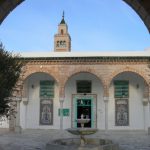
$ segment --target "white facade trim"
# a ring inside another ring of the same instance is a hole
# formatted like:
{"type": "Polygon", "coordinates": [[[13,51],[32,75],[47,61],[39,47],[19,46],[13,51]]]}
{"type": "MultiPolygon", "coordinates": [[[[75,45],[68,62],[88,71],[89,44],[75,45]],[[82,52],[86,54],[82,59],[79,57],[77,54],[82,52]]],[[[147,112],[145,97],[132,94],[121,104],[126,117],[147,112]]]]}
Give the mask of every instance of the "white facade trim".
{"type": "Polygon", "coordinates": [[[150,57],[150,51],[146,50],[148,51],[127,51],[119,52],[121,51],[111,52],[24,52],[20,54],[22,56],[20,57],[31,58],[35,58],[52,57],[63,57],[61,58],[66,57],[150,57]]]}

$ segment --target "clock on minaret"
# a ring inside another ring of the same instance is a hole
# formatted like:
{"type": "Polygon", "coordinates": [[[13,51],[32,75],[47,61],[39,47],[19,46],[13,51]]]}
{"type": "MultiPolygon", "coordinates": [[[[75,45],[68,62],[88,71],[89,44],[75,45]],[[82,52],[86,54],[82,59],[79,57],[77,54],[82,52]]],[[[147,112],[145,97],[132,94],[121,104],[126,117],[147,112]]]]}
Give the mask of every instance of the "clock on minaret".
{"type": "Polygon", "coordinates": [[[68,27],[65,21],[64,17],[64,13],[63,11],[62,19],[58,26],[58,32],[59,33],[55,34],[54,39],[54,51],[59,52],[70,52],[71,50],[71,38],[68,32],[68,27]]]}

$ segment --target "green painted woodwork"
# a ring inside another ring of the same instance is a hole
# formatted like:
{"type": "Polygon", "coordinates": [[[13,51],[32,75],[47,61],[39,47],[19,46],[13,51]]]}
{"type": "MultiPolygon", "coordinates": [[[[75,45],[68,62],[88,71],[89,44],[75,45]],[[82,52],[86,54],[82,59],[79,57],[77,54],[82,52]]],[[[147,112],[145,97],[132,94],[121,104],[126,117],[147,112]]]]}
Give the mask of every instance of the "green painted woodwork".
{"type": "Polygon", "coordinates": [[[77,128],[77,121],[76,123],[77,115],[77,101],[76,96],[73,100],[74,112],[75,121],[74,122],[74,127],[77,128]]]}
{"type": "Polygon", "coordinates": [[[77,102],[77,106],[91,106],[91,99],[87,100],[89,99],[83,99],[77,102]]]}
{"type": "Polygon", "coordinates": [[[115,82],[114,80],[114,85],[115,89],[114,94],[115,98],[125,98],[129,97],[129,81],[120,80],[116,80],[115,82]]]}
{"type": "Polygon", "coordinates": [[[74,97],[73,102],[74,112],[74,116],[75,120],[73,125],[76,129],[77,127],[77,121],[76,120],[78,115],[77,112],[78,114],[77,109],[78,107],[89,106],[91,107],[91,128],[94,128],[94,121],[93,123],[94,119],[93,102],[93,98],[91,95],[89,99],[89,97],[87,98],[83,96],[83,98],[80,98],[77,96],[78,97],[74,97]]]}
{"type": "Polygon", "coordinates": [[[40,97],[41,97],[44,98],[42,97],[47,98],[54,98],[54,81],[46,80],[42,80],[44,81],[40,81],[40,97]]]}
{"type": "MultiPolygon", "coordinates": [[[[63,108],[62,112],[63,116],[69,116],[70,114],[70,110],[67,108],[63,108]]],[[[61,111],[61,109],[58,109],[58,114],[60,117],[61,111]]]]}
{"type": "Polygon", "coordinates": [[[78,80],[76,84],[77,84],[76,88],[77,86],[77,93],[91,93],[91,85],[92,85],[91,81],[87,80],[78,80]]]}
{"type": "Polygon", "coordinates": [[[93,100],[93,96],[91,99],[91,128],[94,128],[94,117],[93,104],[94,106],[93,100]]]}

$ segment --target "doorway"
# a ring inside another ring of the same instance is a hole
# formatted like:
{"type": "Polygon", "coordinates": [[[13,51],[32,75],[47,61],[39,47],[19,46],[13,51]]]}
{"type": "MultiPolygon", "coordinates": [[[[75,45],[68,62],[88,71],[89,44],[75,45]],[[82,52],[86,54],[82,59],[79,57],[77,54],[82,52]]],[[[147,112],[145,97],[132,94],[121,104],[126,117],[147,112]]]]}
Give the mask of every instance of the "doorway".
{"type": "MultiPolygon", "coordinates": [[[[76,109],[77,115],[77,119],[80,119],[82,114],[83,116],[83,118],[86,119],[90,119],[90,121],[89,122],[84,124],[84,127],[91,128],[92,115],[91,110],[92,112],[92,103],[91,99],[77,99],[76,103],[77,103],[76,107],[77,111],[76,109]]],[[[77,127],[81,127],[81,124],[79,123],[77,123],[77,127]]]]}
{"type": "Polygon", "coordinates": [[[75,94],[73,95],[72,112],[72,127],[79,128],[81,127],[81,124],[79,123],[77,123],[77,119],[81,119],[81,115],[83,115],[83,118],[86,119],[90,119],[90,121],[89,122],[84,124],[84,127],[89,128],[96,128],[96,95],[94,94],[90,94],[86,95],[82,94],[75,94]]]}

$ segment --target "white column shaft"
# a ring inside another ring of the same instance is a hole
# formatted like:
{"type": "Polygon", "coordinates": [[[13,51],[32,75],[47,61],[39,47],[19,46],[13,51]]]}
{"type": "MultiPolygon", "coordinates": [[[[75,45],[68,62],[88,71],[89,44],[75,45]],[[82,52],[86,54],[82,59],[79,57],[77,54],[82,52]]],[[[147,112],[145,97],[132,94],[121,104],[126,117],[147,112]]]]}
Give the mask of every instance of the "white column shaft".
{"type": "Polygon", "coordinates": [[[64,98],[60,98],[60,129],[63,130],[63,106],[64,98]]]}
{"type": "Polygon", "coordinates": [[[18,100],[17,101],[17,110],[16,119],[15,132],[17,133],[21,133],[21,129],[22,131],[20,124],[20,102],[22,101],[18,100]]]}
{"type": "Polygon", "coordinates": [[[105,131],[109,130],[108,129],[108,105],[109,97],[104,97],[105,109],[105,131]]]}
{"type": "Polygon", "coordinates": [[[17,101],[17,108],[16,121],[16,126],[20,126],[20,101],[17,101]]]}

